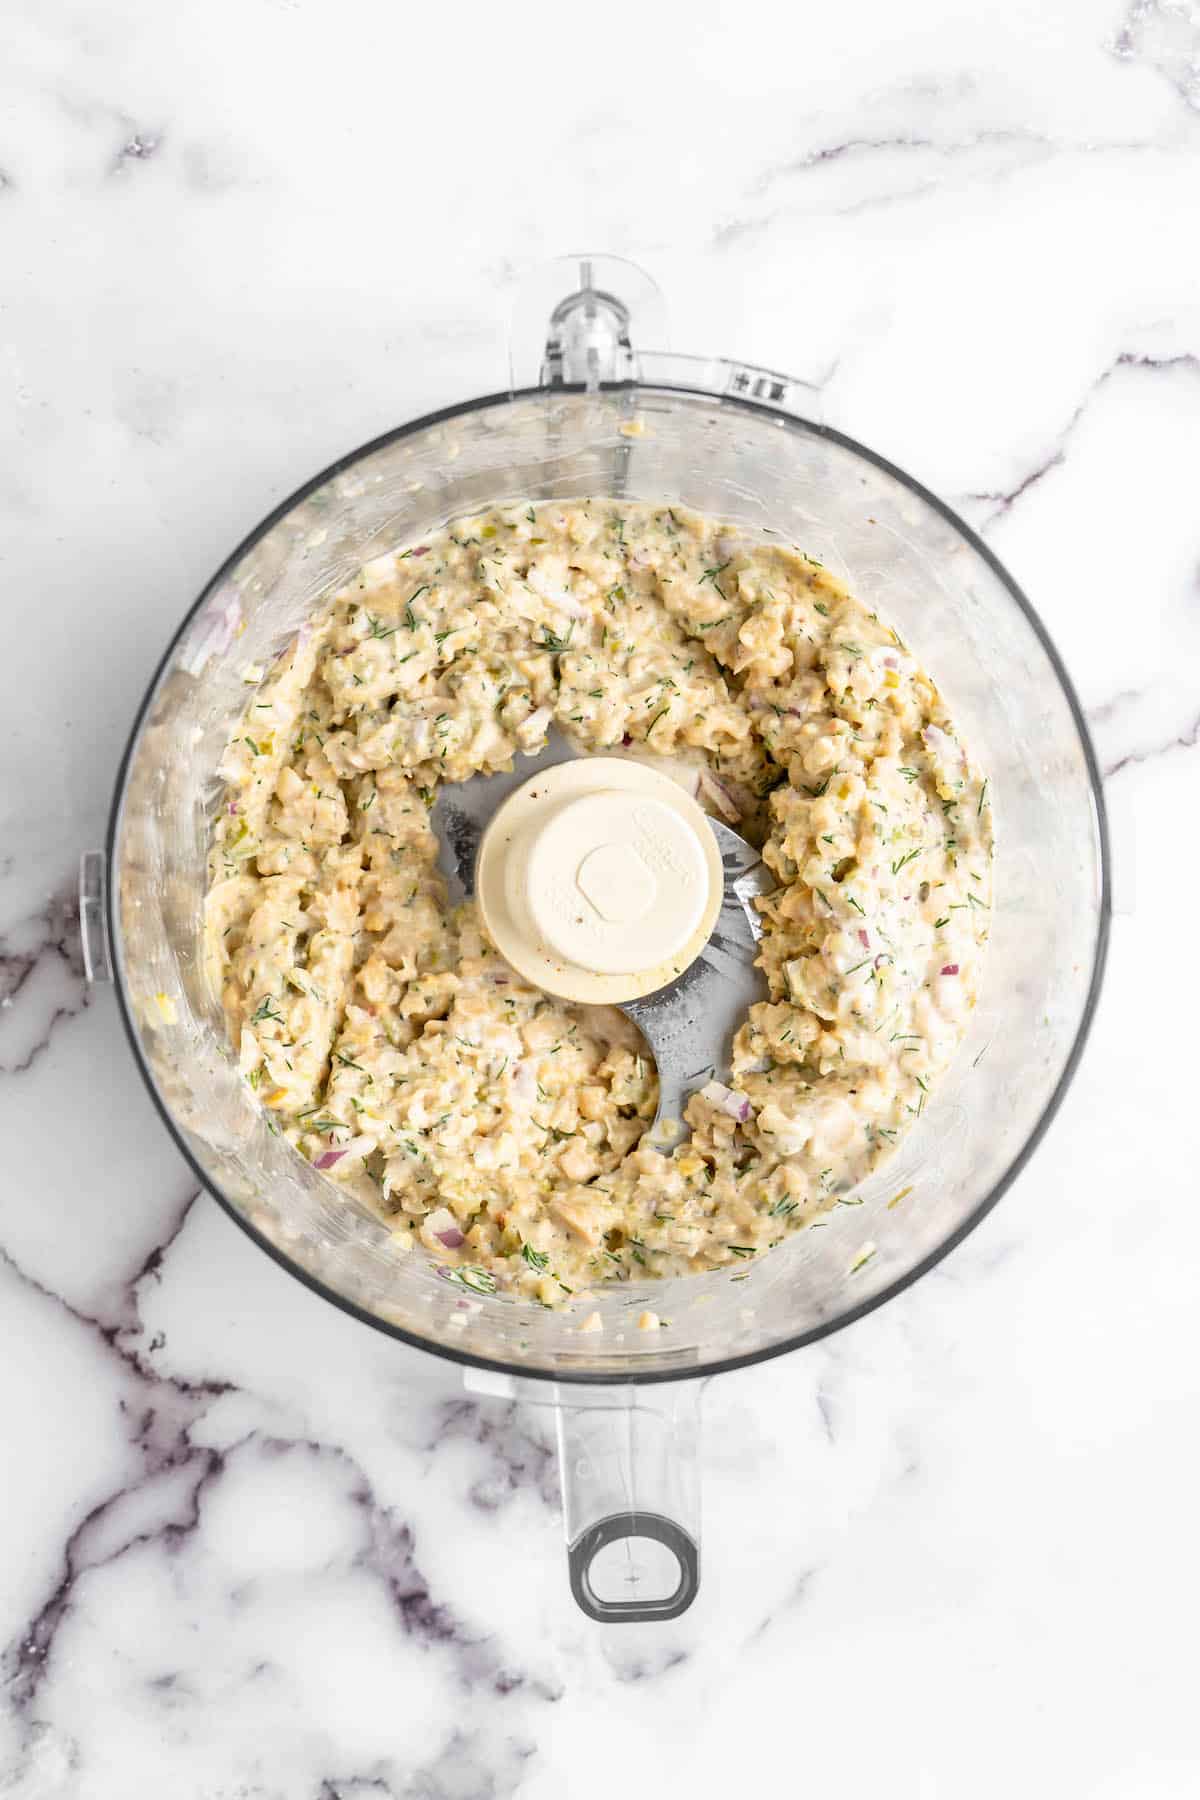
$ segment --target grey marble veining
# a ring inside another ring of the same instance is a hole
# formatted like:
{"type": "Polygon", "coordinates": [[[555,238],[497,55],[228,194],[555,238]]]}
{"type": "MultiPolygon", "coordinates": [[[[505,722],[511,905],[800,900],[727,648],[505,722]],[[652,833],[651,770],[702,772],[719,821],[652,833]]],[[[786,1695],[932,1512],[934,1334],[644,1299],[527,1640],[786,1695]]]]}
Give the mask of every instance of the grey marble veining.
{"type": "Polygon", "coordinates": [[[909,1800],[1000,1800],[1029,1788],[1071,1800],[1186,1800],[1200,1785],[1191,1715],[1198,1216],[1185,1128],[1193,1110],[1200,768],[1200,314],[1194,222],[1200,170],[1200,18],[1193,0],[847,9],[618,7],[597,24],[546,5],[411,12],[365,0],[216,0],[200,14],[111,0],[85,12],[17,0],[0,60],[0,566],[6,627],[0,767],[0,1375],[5,1403],[0,1510],[0,1794],[18,1800],[546,1800],[792,1789],[909,1800]],[[1030,593],[1076,680],[1104,769],[1115,842],[1116,916],[1108,986],[1083,1068],[1045,1145],[991,1217],[919,1286],[854,1328],[801,1354],[711,1382],[705,1394],[703,1592],[676,1624],[604,1632],[576,1611],[565,1586],[552,1421],[546,1409],[466,1394],[454,1369],[369,1333],[292,1283],[195,1191],[128,1059],[111,994],[85,988],[73,906],[78,852],[98,843],[123,738],[170,628],[235,541],[316,467],[402,418],[504,385],[511,299],[530,266],[583,245],[640,259],[664,287],[675,349],[736,355],[812,382],[827,421],[881,450],[955,503],[1030,593]]]}

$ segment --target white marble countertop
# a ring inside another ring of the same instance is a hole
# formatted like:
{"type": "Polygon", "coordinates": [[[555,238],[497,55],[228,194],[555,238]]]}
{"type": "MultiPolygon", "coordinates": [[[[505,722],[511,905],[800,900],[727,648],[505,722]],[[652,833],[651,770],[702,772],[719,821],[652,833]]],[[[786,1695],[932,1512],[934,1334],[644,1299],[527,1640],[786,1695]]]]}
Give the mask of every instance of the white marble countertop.
{"type": "Polygon", "coordinates": [[[5,635],[0,814],[0,1102],[6,1113],[0,1204],[0,1794],[24,1800],[499,1800],[764,1790],[898,1799],[1182,1800],[1200,1790],[1193,1712],[1200,1211],[1185,1119],[1194,1115],[1200,703],[1200,260],[1200,26],[1193,0],[1010,0],[1004,5],[610,7],[583,20],[549,4],[409,9],[372,0],[210,0],[203,6],[15,0],[0,61],[0,554],[5,635]],[[580,245],[636,257],[667,293],[674,349],[731,354],[819,381],[827,418],[909,468],[976,522],[1040,608],[1078,683],[1109,783],[1117,904],[1107,989],[1083,1068],[1043,1148],[996,1211],[936,1272],[885,1309],[815,1349],[713,1382],[706,1397],[704,1591],[676,1625],[601,1629],[568,1596],[547,1415],[465,1397],[454,1368],[365,1331],[291,1282],[195,1190],[134,1073],[110,991],[84,992],[70,902],[79,850],[99,842],[119,747],[170,629],[227,549],[309,472],[400,419],[504,384],[506,317],[523,271],[580,245]]]}

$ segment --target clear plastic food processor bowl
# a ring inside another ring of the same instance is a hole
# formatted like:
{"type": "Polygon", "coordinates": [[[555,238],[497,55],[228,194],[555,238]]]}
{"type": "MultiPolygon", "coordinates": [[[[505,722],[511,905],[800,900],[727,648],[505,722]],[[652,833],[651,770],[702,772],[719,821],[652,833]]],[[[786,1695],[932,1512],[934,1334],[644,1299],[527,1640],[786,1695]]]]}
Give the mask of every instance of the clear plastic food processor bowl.
{"type": "Polygon", "coordinates": [[[698,1583],[697,1377],[804,1346],[878,1306],[932,1266],[984,1216],[1020,1170],[1051,1119],[1078,1058],[1097,995],[1108,925],[1106,836],[1097,770],[1073,689],[1039,619],[995,557],[945,506],[878,455],[800,414],[801,384],[755,368],[631,349],[629,339],[655,297],[638,272],[610,263],[584,277],[538,338],[534,382],[409,423],[336,463],[276,510],[227,561],[181,624],[139,713],[117,784],[107,850],[84,858],[82,920],[92,973],[113,976],[135,1054],[158,1107],[200,1180],[258,1244],[304,1282],[366,1324],[461,1363],[475,1391],[531,1396],[558,1408],[571,1587],[594,1618],[669,1618],[689,1605],[698,1583]],[[827,565],[891,622],[936,676],[974,753],[989,773],[998,829],[997,894],[983,995],[955,1064],[899,1153],[861,1189],[863,1202],[735,1271],[600,1290],[601,1331],[580,1335],[577,1316],[461,1289],[439,1278],[423,1254],[398,1255],[387,1232],[273,1133],[235,1067],[216,994],[205,979],[201,940],[206,851],[221,787],[214,771],[247,698],[246,665],[270,663],[321,601],[369,558],[487,504],[590,495],[681,504],[753,527],[770,527],[827,565]],[[644,1306],[670,1321],[669,1330],[638,1330],[644,1306]]]}

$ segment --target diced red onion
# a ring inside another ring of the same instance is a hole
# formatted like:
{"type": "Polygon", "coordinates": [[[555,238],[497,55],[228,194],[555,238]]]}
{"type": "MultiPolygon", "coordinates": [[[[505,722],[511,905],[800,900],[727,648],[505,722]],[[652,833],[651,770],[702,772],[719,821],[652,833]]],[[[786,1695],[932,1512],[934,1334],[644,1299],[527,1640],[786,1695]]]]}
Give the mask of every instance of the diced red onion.
{"type": "Polygon", "coordinates": [[[864,928],[858,928],[857,933],[858,938],[862,946],[869,949],[870,943],[868,931],[864,928]]]}
{"type": "Polygon", "coordinates": [[[751,1117],[752,1109],[749,1099],[743,1095],[739,1095],[722,1083],[710,1080],[700,1091],[701,1097],[740,1123],[745,1123],[751,1117]]]}
{"type": "Polygon", "coordinates": [[[427,554],[430,548],[429,544],[413,548],[408,554],[410,556],[417,556],[427,554]]]}
{"type": "Polygon", "coordinates": [[[633,741],[632,735],[627,732],[622,735],[621,743],[622,747],[627,747],[631,745],[633,741]]]}
{"type": "Polygon", "coordinates": [[[427,1216],[423,1222],[423,1230],[448,1249],[459,1249],[466,1240],[452,1212],[446,1206],[437,1208],[427,1216]]]}
{"type": "Polygon", "coordinates": [[[228,805],[228,812],[230,816],[236,816],[238,811],[237,804],[231,801],[228,805]]]}
{"type": "Polygon", "coordinates": [[[941,975],[946,976],[955,976],[959,974],[959,965],[955,963],[943,965],[940,971],[941,975]]]}
{"type": "Polygon", "coordinates": [[[345,1154],[344,1150],[326,1150],[314,1163],[314,1167],[319,1170],[325,1170],[335,1165],[345,1154]]]}
{"type": "Polygon", "coordinates": [[[231,597],[221,602],[211,603],[202,616],[199,634],[190,652],[181,659],[181,667],[190,674],[197,676],[201,673],[212,655],[225,653],[231,643],[242,621],[241,606],[237,598],[231,597]]]}
{"type": "Polygon", "coordinates": [[[882,663],[885,668],[894,670],[898,670],[899,666],[899,659],[894,655],[885,655],[882,659],[882,663]]]}
{"type": "Polygon", "coordinates": [[[699,773],[698,782],[699,791],[715,802],[719,809],[728,820],[736,821],[741,818],[741,810],[727,788],[711,774],[708,769],[702,767],[699,773]]]}
{"type": "Polygon", "coordinates": [[[535,1071],[528,1061],[519,1061],[513,1065],[511,1085],[514,1096],[526,1104],[532,1105],[535,1098],[537,1085],[535,1071]]]}

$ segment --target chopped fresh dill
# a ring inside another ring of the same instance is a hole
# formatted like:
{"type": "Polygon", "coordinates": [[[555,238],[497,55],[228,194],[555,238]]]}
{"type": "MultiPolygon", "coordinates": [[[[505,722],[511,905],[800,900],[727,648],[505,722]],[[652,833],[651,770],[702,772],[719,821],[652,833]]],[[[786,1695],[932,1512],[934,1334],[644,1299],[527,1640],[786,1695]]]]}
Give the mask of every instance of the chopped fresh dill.
{"type": "Polygon", "coordinates": [[[565,633],[561,636],[554,633],[547,627],[543,626],[543,637],[536,642],[536,648],[553,655],[561,655],[569,649],[575,621],[571,621],[565,633]]]}

